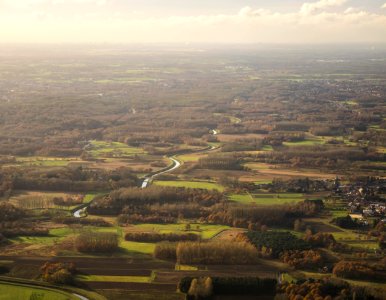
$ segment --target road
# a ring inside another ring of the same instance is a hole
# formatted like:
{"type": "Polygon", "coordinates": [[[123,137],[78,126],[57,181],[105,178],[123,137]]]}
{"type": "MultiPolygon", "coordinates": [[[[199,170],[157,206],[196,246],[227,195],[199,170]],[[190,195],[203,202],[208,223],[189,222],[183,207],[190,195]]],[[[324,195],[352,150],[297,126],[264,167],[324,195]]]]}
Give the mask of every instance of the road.
{"type": "MultiPolygon", "coordinates": [[[[176,156],[170,156],[168,157],[172,162],[172,164],[168,167],[159,171],[145,176],[145,177],[141,185],[141,188],[147,188],[150,184],[153,179],[158,176],[165,173],[171,172],[181,166],[181,162],[174,157],[176,156]]],[[[87,216],[87,206],[85,207],[83,206],[74,212],[73,215],[76,218],[80,218],[86,216],[87,216]]],[[[209,149],[205,150],[200,150],[196,152],[200,152],[211,151],[216,149],[219,147],[211,146],[209,149]]],[[[211,131],[213,135],[217,135],[219,131],[215,129],[211,130],[211,131]]]]}
{"type": "Polygon", "coordinates": [[[181,162],[179,161],[174,157],[168,157],[173,163],[166,169],[164,169],[154,174],[146,176],[141,186],[141,188],[145,188],[148,187],[151,182],[155,177],[165,173],[170,172],[180,167],[181,166],[181,162]]]}

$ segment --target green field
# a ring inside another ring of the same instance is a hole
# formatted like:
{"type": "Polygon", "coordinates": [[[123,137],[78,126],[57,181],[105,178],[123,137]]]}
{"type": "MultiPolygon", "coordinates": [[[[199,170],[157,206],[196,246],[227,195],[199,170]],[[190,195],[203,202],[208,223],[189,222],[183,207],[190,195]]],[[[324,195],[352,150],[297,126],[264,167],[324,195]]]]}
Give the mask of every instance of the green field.
{"type": "Polygon", "coordinates": [[[213,190],[217,190],[221,192],[225,189],[223,186],[216,183],[200,181],[154,181],[153,184],[161,186],[178,187],[192,188],[201,189],[213,190]]]}
{"type": "Polygon", "coordinates": [[[143,154],[146,152],[141,148],[130,147],[126,144],[117,142],[91,141],[88,151],[93,157],[131,157],[137,154],[143,154]]]}
{"type": "Polygon", "coordinates": [[[196,154],[192,153],[194,154],[179,155],[178,158],[180,160],[183,162],[197,162],[200,158],[201,156],[197,154],[196,154]]]}
{"type": "Polygon", "coordinates": [[[324,144],[326,142],[321,138],[312,138],[308,139],[303,140],[305,141],[293,142],[283,142],[283,145],[291,147],[302,146],[312,146],[324,144]]]}
{"type": "Polygon", "coordinates": [[[254,181],[254,184],[258,185],[261,184],[271,184],[272,182],[272,180],[256,180],[258,181],[254,181]]]}
{"type": "Polygon", "coordinates": [[[155,244],[156,243],[144,243],[128,241],[122,240],[119,246],[127,252],[132,253],[130,254],[136,253],[147,254],[151,254],[154,252],[155,244]]]}
{"type": "Polygon", "coordinates": [[[105,193],[95,192],[90,192],[86,194],[83,200],[83,203],[88,203],[92,201],[96,196],[102,195],[105,193]]]}
{"type": "Polygon", "coordinates": [[[59,228],[51,229],[48,236],[20,236],[10,239],[12,242],[19,243],[40,244],[49,245],[53,245],[54,243],[59,241],[63,239],[67,236],[72,235],[77,233],[77,231],[69,228],[70,227],[62,227],[64,228],[59,228]]]}
{"type": "Polygon", "coordinates": [[[264,145],[262,149],[260,150],[265,151],[273,151],[273,147],[270,145],[264,145]]]}
{"type": "Polygon", "coordinates": [[[229,197],[230,200],[243,204],[271,205],[279,205],[291,203],[296,203],[304,200],[303,194],[291,193],[272,194],[268,193],[264,193],[260,194],[231,194],[229,197]]]}
{"type": "Polygon", "coordinates": [[[252,162],[250,163],[246,163],[245,166],[246,167],[252,170],[266,170],[270,168],[270,166],[268,164],[264,163],[256,163],[252,162]]]}
{"type": "Polygon", "coordinates": [[[153,231],[163,233],[191,233],[200,234],[203,239],[209,239],[225,229],[229,229],[229,226],[193,223],[190,224],[191,229],[187,231],[185,228],[186,224],[138,224],[133,227],[134,231],[153,231]]]}
{"type": "Polygon", "coordinates": [[[124,282],[143,283],[147,283],[152,281],[151,277],[145,276],[116,276],[96,275],[79,275],[78,274],[77,279],[81,281],[86,281],[107,282],[124,282]]]}
{"type": "Polygon", "coordinates": [[[16,163],[21,164],[24,166],[31,166],[52,167],[63,167],[68,165],[69,163],[77,161],[77,159],[75,158],[61,158],[53,157],[35,156],[31,156],[29,157],[18,157],[17,156],[16,163]]]}
{"type": "Polygon", "coordinates": [[[44,300],[75,300],[75,299],[79,300],[79,298],[72,294],[61,291],[48,288],[33,287],[28,285],[7,283],[3,282],[0,282],[0,300],[8,300],[12,299],[19,300],[29,299],[44,300]]]}

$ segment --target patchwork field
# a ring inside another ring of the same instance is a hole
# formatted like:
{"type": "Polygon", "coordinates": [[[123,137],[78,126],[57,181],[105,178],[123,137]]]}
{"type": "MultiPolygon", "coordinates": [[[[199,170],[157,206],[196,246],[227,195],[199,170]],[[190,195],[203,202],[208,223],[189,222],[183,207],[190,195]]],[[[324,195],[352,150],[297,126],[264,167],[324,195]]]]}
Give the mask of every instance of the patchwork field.
{"type": "Polygon", "coordinates": [[[130,147],[126,144],[117,142],[111,142],[97,141],[93,140],[95,141],[90,141],[86,148],[88,152],[91,156],[96,158],[105,157],[131,157],[137,154],[145,154],[146,152],[140,148],[130,147]]]}
{"type": "Polygon", "coordinates": [[[304,194],[288,193],[273,194],[271,193],[262,193],[260,194],[242,194],[240,195],[236,194],[232,194],[229,196],[229,200],[234,201],[238,203],[245,204],[270,205],[278,205],[296,203],[301,201],[305,199],[304,194]]]}
{"type": "Polygon", "coordinates": [[[4,282],[0,282],[0,299],[4,300],[13,299],[33,299],[56,300],[79,300],[80,298],[72,294],[57,290],[46,288],[41,288],[20,284],[16,284],[4,282]]]}
{"type": "Polygon", "coordinates": [[[125,228],[126,232],[148,232],[171,233],[192,233],[199,234],[202,239],[209,239],[213,237],[222,231],[230,228],[229,226],[194,223],[183,223],[179,224],[141,224],[135,225],[125,228]]]}
{"type": "Polygon", "coordinates": [[[217,190],[221,192],[225,189],[222,185],[215,183],[211,182],[197,181],[153,181],[153,184],[161,186],[181,187],[188,188],[206,189],[209,190],[217,190]]]}

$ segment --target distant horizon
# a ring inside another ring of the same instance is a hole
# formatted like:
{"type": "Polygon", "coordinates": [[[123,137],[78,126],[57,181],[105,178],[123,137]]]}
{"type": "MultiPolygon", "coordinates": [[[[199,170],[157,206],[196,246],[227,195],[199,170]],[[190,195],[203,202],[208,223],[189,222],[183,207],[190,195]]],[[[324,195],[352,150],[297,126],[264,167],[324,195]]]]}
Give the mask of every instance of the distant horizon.
{"type": "Polygon", "coordinates": [[[314,42],[310,43],[300,42],[252,42],[194,42],[187,43],[181,42],[4,42],[0,41],[0,45],[9,46],[59,46],[63,45],[68,46],[176,46],[180,47],[199,46],[216,46],[220,45],[235,46],[260,46],[264,47],[275,46],[323,46],[330,47],[359,46],[366,46],[370,47],[381,46],[386,46],[386,42],[340,42],[319,42],[321,43],[314,42]]]}
{"type": "Polygon", "coordinates": [[[386,43],[386,0],[373,0],[369,3],[357,0],[306,0],[280,1],[244,0],[240,2],[213,0],[209,2],[201,0],[186,0],[183,5],[175,0],[164,0],[161,5],[157,0],[140,1],[103,0],[0,0],[0,26],[7,29],[0,32],[0,43],[151,43],[227,43],[245,44],[266,43],[302,44],[359,43],[386,43]]]}

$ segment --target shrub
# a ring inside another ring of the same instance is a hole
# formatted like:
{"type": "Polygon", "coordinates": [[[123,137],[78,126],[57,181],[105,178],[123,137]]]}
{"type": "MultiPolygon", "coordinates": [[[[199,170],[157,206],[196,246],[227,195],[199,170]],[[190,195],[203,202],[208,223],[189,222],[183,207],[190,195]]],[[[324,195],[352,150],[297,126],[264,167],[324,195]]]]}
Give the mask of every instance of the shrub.
{"type": "Polygon", "coordinates": [[[5,266],[0,266],[0,274],[5,274],[9,272],[9,268],[5,266]]]}
{"type": "Polygon", "coordinates": [[[316,269],[323,266],[324,262],[323,258],[319,251],[311,250],[305,250],[303,251],[295,250],[293,251],[285,251],[281,258],[283,262],[298,269],[316,269]]]}
{"type": "Polygon", "coordinates": [[[285,283],[281,284],[278,288],[278,294],[285,294],[288,298],[286,299],[325,299],[325,300],[335,298],[334,299],[349,299],[349,284],[342,282],[334,282],[327,280],[307,280],[309,281],[300,282],[296,284],[292,283],[285,283]],[[342,296],[342,298],[336,298],[334,297],[342,296]]]}
{"type": "Polygon", "coordinates": [[[344,261],[340,261],[334,266],[333,270],[333,274],[339,277],[353,279],[363,279],[361,280],[367,279],[371,280],[375,279],[379,279],[377,274],[373,268],[366,264],[361,262],[344,261]]]}
{"type": "Polygon", "coordinates": [[[64,263],[46,262],[41,268],[41,273],[42,279],[48,282],[58,284],[73,284],[74,282],[74,276],[76,272],[75,264],[71,263],[64,263]]]}
{"type": "Polygon", "coordinates": [[[13,205],[7,202],[0,202],[0,222],[14,221],[22,219],[26,215],[24,210],[21,209],[16,207],[13,205]]]}
{"type": "Polygon", "coordinates": [[[362,225],[361,225],[354,220],[348,215],[345,217],[338,217],[334,219],[333,220],[332,222],[338,226],[342,228],[349,229],[354,229],[362,227],[362,225]]]}
{"type": "Polygon", "coordinates": [[[309,232],[305,236],[304,240],[310,244],[314,247],[325,247],[330,248],[334,247],[337,243],[333,235],[329,233],[321,233],[321,232],[314,234],[314,235],[309,232]]]}

